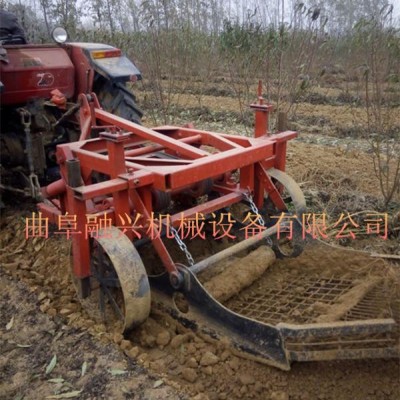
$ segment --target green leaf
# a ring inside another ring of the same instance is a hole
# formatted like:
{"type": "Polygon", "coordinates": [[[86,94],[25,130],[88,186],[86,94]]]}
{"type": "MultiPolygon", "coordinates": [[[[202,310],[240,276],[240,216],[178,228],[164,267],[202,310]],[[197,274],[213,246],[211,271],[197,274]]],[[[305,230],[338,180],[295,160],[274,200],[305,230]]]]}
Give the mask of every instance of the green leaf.
{"type": "Polygon", "coordinates": [[[47,375],[51,373],[55,367],[57,362],[57,357],[58,356],[54,355],[47,367],[45,373],[47,375]]]}
{"type": "Polygon", "coordinates": [[[114,376],[123,375],[127,373],[129,371],[117,369],[112,369],[108,371],[114,376]]]}
{"type": "Polygon", "coordinates": [[[84,361],[81,368],[81,376],[82,378],[85,374],[87,370],[87,363],[88,362],[84,361]]]}
{"type": "Polygon", "coordinates": [[[16,343],[17,347],[22,348],[28,348],[32,346],[31,344],[17,344],[16,343]]]}
{"type": "Polygon", "coordinates": [[[83,390],[77,390],[73,391],[56,395],[47,396],[46,399],[62,399],[73,398],[79,396],[82,391],[83,390]]]}

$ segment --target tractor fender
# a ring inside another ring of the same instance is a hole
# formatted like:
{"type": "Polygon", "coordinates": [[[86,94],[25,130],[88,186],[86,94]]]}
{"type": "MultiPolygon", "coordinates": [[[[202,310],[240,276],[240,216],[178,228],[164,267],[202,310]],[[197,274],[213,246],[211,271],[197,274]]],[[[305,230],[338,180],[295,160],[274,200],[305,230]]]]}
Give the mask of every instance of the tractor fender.
{"type": "Polygon", "coordinates": [[[72,42],[67,44],[71,51],[70,52],[73,63],[79,69],[81,65],[88,64],[92,67],[94,71],[108,80],[115,82],[123,82],[141,80],[142,78],[141,73],[134,63],[125,56],[119,49],[109,45],[97,43],[72,42]]]}

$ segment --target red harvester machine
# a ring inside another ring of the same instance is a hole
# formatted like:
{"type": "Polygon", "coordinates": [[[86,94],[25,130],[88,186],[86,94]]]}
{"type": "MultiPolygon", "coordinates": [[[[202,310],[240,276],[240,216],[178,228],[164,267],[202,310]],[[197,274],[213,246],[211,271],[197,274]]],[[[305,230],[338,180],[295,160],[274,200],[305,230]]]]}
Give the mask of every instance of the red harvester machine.
{"type": "MultiPolygon", "coordinates": [[[[236,313],[217,301],[197,279],[200,272],[210,269],[226,258],[245,253],[263,244],[271,244],[277,256],[298,256],[303,248],[301,217],[306,210],[305,199],[299,186],[284,172],[287,141],[296,137],[297,133],[289,130],[270,135],[267,128],[270,106],[264,103],[259,85],[258,102],[250,106],[255,110],[255,137],[220,134],[187,127],[164,126],[150,129],[116,116],[100,107],[95,94],[80,96],[80,123],[83,140],[58,145],[56,155],[62,178],[43,189],[43,194],[47,201],[39,205],[41,212],[55,223],[61,215],[76,216],[76,231],[85,232],[88,217],[112,221],[112,226],[102,229],[97,237],[72,235],[73,276],[80,297],[99,304],[103,316],[109,312],[117,316],[122,330],[126,331],[143,322],[150,313],[151,292],[174,316],[195,329],[202,329],[216,336],[227,335],[236,347],[282,369],[289,369],[292,361],[399,356],[394,339],[395,322],[392,318],[357,321],[342,321],[297,325],[282,323],[276,325],[236,313]],[[253,211],[260,225],[267,224],[260,235],[231,242],[229,247],[201,260],[194,260],[189,249],[176,232],[183,219],[192,219],[199,215],[206,217],[222,212],[236,214],[238,204],[253,211]],[[293,216],[290,246],[276,240],[277,224],[271,223],[271,217],[283,213],[293,216]],[[141,246],[153,248],[153,263],[145,268],[141,254],[141,246]],[[175,240],[185,257],[186,263],[178,263],[168,243],[175,240]],[[152,237],[146,237],[151,219],[159,222],[158,227],[153,227],[152,237]],[[95,133],[97,138],[89,139],[95,133]]],[[[98,312],[93,307],[89,312],[98,312]]]]}

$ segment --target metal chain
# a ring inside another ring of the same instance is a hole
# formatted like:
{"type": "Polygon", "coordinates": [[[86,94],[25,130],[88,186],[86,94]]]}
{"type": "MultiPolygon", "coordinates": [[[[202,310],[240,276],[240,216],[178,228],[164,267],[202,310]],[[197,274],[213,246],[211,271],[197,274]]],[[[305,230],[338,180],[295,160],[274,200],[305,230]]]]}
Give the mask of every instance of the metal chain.
{"type": "MultiPolygon", "coordinates": [[[[244,195],[246,199],[249,203],[250,207],[252,211],[255,215],[258,215],[258,219],[257,220],[260,226],[265,227],[265,222],[259,210],[253,200],[251,196],[248,192],[244,192],[244,195]]],[[[272,241],[270,237],[266,237],[267,244],[270,246],[272,246],[272,241]]]]}
{"type": "Polygon", "coordinates": [[[195,263],[193,258],[186,245],[182,240],[179,235],[176,229],[172,226],[170,226],[170,230],[174,236],[174,237],[180,248],[182,252],[184,252],[188,262],[190,266],[193,266],[195,263]]]}
{"type": "MultiPolygon", "coordinates": [[[[172,226],[170,226],[170,230],[174,236],[175,239],[182,252],[184,252],[185,255],[190,266],[193,266],[195,263],[193,258],[186,245],[182,240],[179,235],[176,229],[172,226]]],[[[244,194],[246,198],[246,199],[249,203],[252,210],[255,215],[258,215],[258,221],[259,225],[265,227],[265,222],[253,200],[251,196],[246,192],[244,194]]],[[[271,238],[267,237],[266,239],[267,243],[271,246],[272,242],[271,238]]]]}
{"type": "Polygon", "coordinates": [[[18,111],[21,117],[21,122],[24,128],[25,138],[25,150],[27,155],[27,159],[29,168],[29,174],[30,194],[34,199],[38,200],[42,200],[41,189],[38,177],[35,173],[35,168],[34,163],[32,142],[31,129],[31,124],[32,118],[31,113],[27,110],[23,108],[19,108],[18,111]]]}
{"type": "Polygon", "coordinates": [[[246,198],[246,199],[250,204],[251,209],[255,215],[259,215],[257,216],[259,217],[257,221],[258,221],[259,225],[265,227],[265,222],[252,198],[249,194],[250,193],[245,192],[244,194],[246,198]]]}

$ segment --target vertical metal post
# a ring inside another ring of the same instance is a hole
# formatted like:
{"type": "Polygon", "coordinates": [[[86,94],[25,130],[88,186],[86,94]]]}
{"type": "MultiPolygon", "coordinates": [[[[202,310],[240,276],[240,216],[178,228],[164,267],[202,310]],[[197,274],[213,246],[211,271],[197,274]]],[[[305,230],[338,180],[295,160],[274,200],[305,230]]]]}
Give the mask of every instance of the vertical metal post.
{"type": "Polygon", "coordinates": [[[81,186],[82,184],[80,165],[80,161],[77,159],[66,160],[67,171],[68,177],[68,185],[73,188],[81,186]]]}
{"type": "Polygon", "coordinates": [[[76,216],[77,228],[77,233],[72,235],[73,274],[76,279],[80,297],[85,298],[90,295],[90,252],[88,239],[80,236],[85,234],[86,205],[84,201],[81,201],[75,198],[73,188],[78,187],[82,185],[80,161],[77,159],[66,160],[68,187],[67,191],[68,201],[70,205],[74,216],[76,216]]]}
{"type": "Polygon", "coordinates": [[[268,128],[269,112],[273,109],[272,105],[264,104],[264,99],[262,96],[262,82],[260,79],[258,86],[258,102],[249,106],[255,111],[255,122],[254,135],[256,138],[261,136],[268,135],[268,128]]]}
{"type": "MultiPolygon", "coordinates": [[[[101,132],[100,137],[106,140],[108,153],[109,164],[109,174],[111,179],[117,178],[121,174],[126,172],[124,144],[129,138],[131,134],[129,133],[117,133],[101,132]]],[[[131,213],[128,190],[123,190],[112,193],[116,224],[122,223],[123,226],[131,213]]],[[[132,229],[128,229],[125,233],[131,240],[135,237],[132,229]]]]}
{"type": "Polygon", "coordinates": [[[279,112],[278,115],[277,126],[277,130],[278,132],[282,132],[287,130],[287,113],[285,112],[279,112]]]}
{"type": "MultiPolygon", "coordinates": [[[[286,157],[287,143],[286,141],[284,142],[280,142],[276,144],[276,149],[275,168],[279,169],[280,170],[285,171],[286,163],[286,157]]],[[[282,132],[287,130],[287,113],[285,112],[279,112],[278,114],[277,125],[277,130],[278,132],[282,132]]]]}

